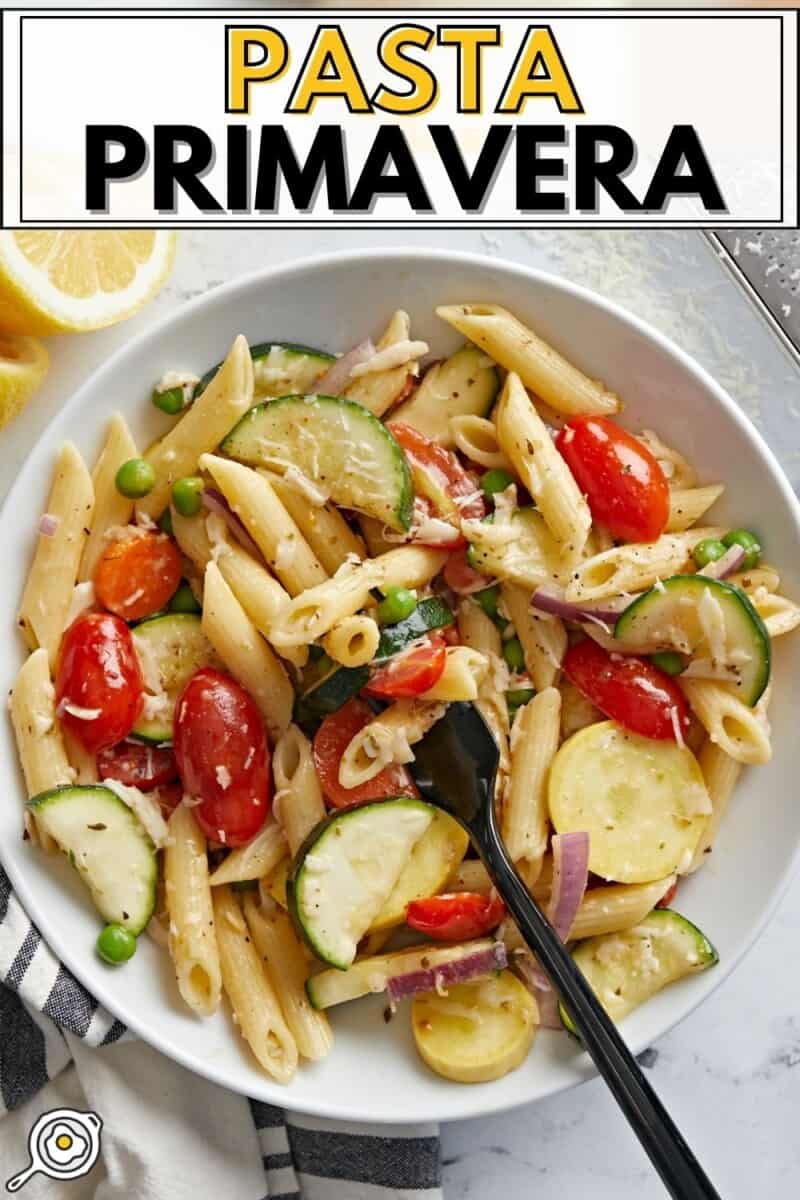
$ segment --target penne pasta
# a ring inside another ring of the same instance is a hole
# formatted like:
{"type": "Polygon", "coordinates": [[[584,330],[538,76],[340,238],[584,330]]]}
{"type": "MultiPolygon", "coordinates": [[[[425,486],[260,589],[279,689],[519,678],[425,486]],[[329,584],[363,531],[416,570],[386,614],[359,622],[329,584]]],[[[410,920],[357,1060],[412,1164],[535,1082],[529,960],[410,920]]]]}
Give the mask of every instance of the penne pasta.
{"type": "Polygon", "coordinates": [[[293,857],[306,837],[325,817],[325,807],[320,784],[313,761],[310,742],[296,725],[291,725],[277,743],[273,751],[272,764],[275,786],[274,811],[285,833],[290,853],[293,857]]]}
{"type": "Polygon", "coordinates": [[[248,842],[231,850],[210,876],[209,883],[212,888],[223,885],[258,880],[270,875],[287,854],[287,842],[282,828],[273,815],[269,815],[260,831],[248,842]]]}
{"type": "Polygon", "coordinates": [[[342,618],[323,638],[322,644],[329,656],[336,662],[346,667],[355,667],[364,665],[372,661],[378,648],[380,637],[380,630],[374,619],[368,616],[356,614],[342,618]]]}
{"type": "Polygon", "coordinates": [[[488,658],[475,649],[464,646],[447,647],[445,669],[435,685],[419,695],[420,700],[450,702],[461,701],[470,702],[478,699],[480,688],[488,670],[489,664],[488,658]]]}
{"type": "Polygon", "coordinates": [[[250,693],[261,711],[271,739],[276,741],[289,726],[294,700],[294,692],[284,667],[257,630],[225,581],[217,564],[212,561],[206,566],[202,620],[203,632],[235,679],[250,693]]]}
{"type": "Polygon", "coordinates": [[[106,535],[109,529],[126,525],[130,522],[133,511],[133,501],[122,495],[116,488],[116,474],[123,463],[137,456],[137,447],[125,420],[120,414],[113,414],[102,452],[92,473],[92,481],[94,493],[94,508],[87,539],[83,548],[78,575],[79,582],[93,580],[95,566],[106,544],[106,535]]]}
{"type": "MultiPolygon", "coordinates": [[[[347,399],[360,404],[379,417],[404,397],[410,381],[414,381],[418,372],[418,362],[413,360],[389,369],[364,375],[351,381],[346,387],[343,394],[347,399]]],[[[398,309],[393,315],[376,348],[381,351],[408,341],[410,337],[410,320],[406,312],[398,309]]]]}
{"type": "Polygon", "coordinates": [[[333,575],[342,564],[354,558],[362,561],[366,556],[364,544],[335,506],[331,503],[315,504],[286,478],[271,472],[263,471],[263,475],[267,478],[284,507],[299,529],[313,552],[328,575],[333,575]]]}
{"type": "Polygon", "coordinates": [[[670,508],[666,532],[674,532],[685,531],[695,524],[720,497],[725,490],[724,485],[717,484],[686,489],[673,488],[670,493],[670,508]]]}
{"type": "Polygon", "coordinates": [[[774,567],[761,562],[757,568],[733,574],[726,578],[726,582],[738,587],[750,596],[763,587],[768,592],[780,592],[780,577],[778,571],[774,567]]]}
{"type": "Polygon", "coordinates": [[[18,615],[18,622],[30,650],[42,646],[47,652],[50,669],[54,669],[59,646],[66,622],[94,507],[94,494],[91,478],[79,453],[72,443],[65,443],[58,458],[54,480],[47,503],[47,512],[56,522],[55,532],[50,536],[40,532],[34,557],[28,576],[18,615]]]}
{"type": "Polygon", "coordinates": [[[561,741],[566,740],[581,729],[605,719],[604,715],[567,679],[561,679],[560,690],[562,699],[561,712],[561,741]]]}
{"type": "Polygon", "coordinates": [[[529,594],[517,585],[505,582],[501,586],[501,603],[505,616],[512,622],[523,649],[526,669],[537,692],[553,685],[558,677],[562,660],[567,648],[567,634],[562,621],[554,616],[535,614],[531,608],[529,594]]]}
{"type": "Polygon", "coordinates": [[[246,339],[240,334],[235,340],[225,360],[201,395],[187,410],[169,432],[146,453],[145,457],[157,473],[155,487],[135,505],[138,512],[155,520],[169,504],[172,485],[179,478],[195,474],[201,456],[215,448],[253,403],[253,364],[246,339]]]}
{"type": "Polygon", "coordinates": [[[652,587],[658,580],[680,572],[686,566],[693,548],[699,541],[708,538],[718,539],[725,531],[717,527],[697,527],[681,533],[665,534],[653,543],[631,543],[617,546],[577,565],[565,590],[566,600],[573,602],[603,598],[622,593],[640,591],[652,587]]]}
{"type": "Polygon", "coordinates": [[[213,903],[224,989],[229,1000],[240,1032],[249,1045],[256,1059],[270,1077],[283,1084],[290,1081],[296,1070],[298,1058],[297,1046],[284,1018],[278,998],[251,938],[247,924],[235,897],[228,886],[214,889],[213,903]]]}
{"type": "Polygon", "coordinates": [[[542,863],[547,846],[549,823],[547,785],[550,765],[559,745],[561,697],[557,689],[550,687],[539,693],[519,710],[511,734],[511,765],[509,782],[505,793],[501,825],[502,837],[512,862],[526,861],[526,881],[529,887],[534,882],[542,863]]]}
{"type": "Polygon", "coordinates": [[[98,784],[99,778],[96,755],[87,751],[68,731],[63,730],[63,738],[68,760],[74,772],[75,782],[82,785],[98,784]]]}
{"type": "Polygon", "coordinates": [[[260,905],[253,895],[246,895],[244,903],[244,913],[254,945],[261,958],[279,1001],[288,1027],[302,1056],[312,1061],[321,1060],[329,1054],[333,1044],[333,1035],[329,1020],[325,1013],[314,1009],[309,1002],[305,986],[309,973],[307,957],[294,932],[289,918],[273,900],[262,898],[260,905]]]}
{"type": "Polygon", "coordinates": [[[659,463],[670,487],[677,489],[691,489],[697,486],[697,473],[687,460],[679,452],[665,444],[653,430],[642,430],[637,436],[640,441],[644,443],[659,463]]]}
{"type": "Polygon", "coordinates": [[[230,506],[243,523],[270,567],[292,597],[326,580],[327,574],[264,475],[239,463],[210,454],[203,454],[200,464],[202,469],[209,471],[230,506]]]}
{"type": "Polygon", "coordinates": [[[765,587],[760,586],[750,593],[750,599],[757,612],[762,619],[771,638],[784,635],[790,632],[800,624],[800,607],[786,597],[769,592],[765,587]]]}
{"type": "Polygon", "coordinates": [[[376,559],[368,559],[348,573],[331,579],[296,596],[274,621],[270,631],[270,639],[277,648],[305,644],[318,639],[330,631],[337,622],[356,613],[369,602],[372,588],[386,589],[393,586],[420,587],[427,583],[441,570],[447,556],[444,552],[420,546],[407,545],[394,549],[376,559]]]}
{"type": "MultiPolygon", "coordinates": [[[[672,875],[650,883],[607,885],[590,889],[585,893],[568,936],[568,941],[573,941],[618,932],[635,927],[648,915],[676,881],[676,876],[672,875]]],[[[502,937],[509,951],[523,950],[528,948],[517,927],[512,921],[504,922],[502,937]]]]}
{"type": "Polygon", "coordinates": [[[771,750],[769,730],[761,704],[756,708],[750,708],[734,695],[728,684],[706,679],[679,679],[680,684],[694,712],[708,733],[709,739],[739,763],[752,764],[763,764],[771,759],[771,750]]]}
{"type": "MultiPolygon", "coordinates": [[[[55,693],[49,670],[47,651],[41,647],[28,657],[20,670],[11,693],[9,704],[12,724],[29,800],[43,791],[75,782],[76,773],[67,756],[62,734],[55,710],[55,693]]],[[[25,829],[30,839],[48,852],[55,852],[56,846],[52,838],[38,831],[33,814],[26,808],[24,816],[25,829]]]]}
{"type": "Polygon", "coordinates": [[[507,310],[495,304],[482,303],[441,306],[436,309],[437,314],[509,371],[517,374],[526,388],[530,388],[557,412],[569,415],[582,414],[612,414],[620,408],[618,398],[601,384],[589,378],[507,310]]]}
{"type": "Polygon", "coordinates": [[[508,741],[510,727],[505,693],[508,686],[508,672],[502,656],[502,644],[499,632],[487,614],[473,601],[465,600],[459,606],[457,614],[458,631],[464,645],[481,653],[488,659],[489,667],[480,686],[476,705],[494,738],[500,755],[496,796],[500,796],[510,768],[510,759],[508,741]]]}
{"type": "Polygon", "coordinates": [[[733,758],[717,744],[707,740],[699,751],[698,760],[701,769],[712,808],[711,813],[697,844],[687,873],[692,873],[704,864],[712,850],[722,820],[727,810],[728,804],[742,771],[742,764],[733,758]]]}
{"type": "Polygon", "coordinates": [[[175,968],[179,992],[189,1007],[200,1015],[209,1015],[217,1009],[220,1000],[222,981],[209,879],[205,837],[199,828],[189,808],[180,803],[172,813],[168,824],[170,836],[164,850],[163,868],[165,884],[165,897],[169,918],[169,949],[175,968]]]}
{"type": "Polygon", "coordinates": [[[412,762],[414,758],[411,748],[444,713],[446,707],[439,703],[429,703],[416,699],[395,701],[353,737],[344,751],[339,766],[339,784],[345,788],[357,787],[378,775],[387,765],[412,762]]]}
{"type": "Polygon", "coordinates": [[[389,540],[384,536],[387,527],[379,520],[363,515],[358,515],[358,523],[370,557],[376,558],[396,548],[397,543],[389,540]]]}
{"type": "Polygon", "coordinates": [[[549,432],[530,400],[518,375],[512,372],[507,377],[496,408],[495,419],[500,445],[512,462],[516,472],[533,498],[549,529],[562,546],[568,560],[575,560],[582,551],[591,526],[591,515],[587,504],[564,459],[557,449],[549,432]]]}
{"type": "Polygon", "coordinates": [[[492,420],[473,415],[452,416],[449,423],[455,445],[467,459],[480,465],[487,469],[500,469],[513,470],[511,462],[500,446],[496,426],[492,420]]]}

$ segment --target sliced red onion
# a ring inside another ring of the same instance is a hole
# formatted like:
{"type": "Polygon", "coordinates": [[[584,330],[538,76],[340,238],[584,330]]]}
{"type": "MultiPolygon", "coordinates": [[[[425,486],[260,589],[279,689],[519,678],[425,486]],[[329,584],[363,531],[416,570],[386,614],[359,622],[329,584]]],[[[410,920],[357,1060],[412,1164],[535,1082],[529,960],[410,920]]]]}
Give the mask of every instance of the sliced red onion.
{"type": "Polygon", "coordinates": [[[733,545],[727,549],[725,554],[717,560],[709,563],[697,573],[709,578],[721,580],[738,570],[747,554],[744,548],[738,545],[733,545]]]}
{"type": "Polygon", "coordinates": [[[39,533],[47,537],[54,537],[57,531],[60,523],[60,518],[49,513],[44,513],[40,518],[38,528],[39,533]]]}
{"type": "Polygon", "coordinates": [[[564,1027],[559,1014],[559,997],[533,956],[526,950],[514,955],[514,964],[523,980],[536,999],[539,1016],[539,1027],[563,1031],[564,1027]]]}
{"type": "Polygon", "coordinates": [[[588,832],[583,831],[554,835],[552,839],[553,865],[553,879],[548,916],[561,941],[566,941],[583,897],[588,882],[590,841],[588,832]]]}
{"type": "Polygon", "coordinates": [[[491,948],[474,952],[463,957],[428,969],[422,969],[389,978],[387,982],[387,992],[392,1003],[421,992],[431,992],[441,988],[469,981],[507,967],[507,956],[505,946],[500,942],[495,942],[491,948]]]}
{"type": "Polygon", "coordinates": [[[376,348],[369,337],[341,356],[315,383],[309,394],[338,395],[345,387],[349,381],[353,368],[361,363],[366,362],[376,354],[376,348]]]}
{"type": "Polygon", "coordinates": [[[532,607],[544,612],[578,623],[597,622],[611,630],[622,610],[626,609],[636,596],[614,597],[597,604],[577,604],[566,601],[563,597],[554,592],[538,589],[533,595],[531,601],[532,607]]]}
{"type": "Polygon", "coordinates": [[[222,493],[214,488],[206,487],[201,495],[204,506],[224,519],[232,534],[240,544],[244,548],[258,559],[262,558],[261,552],[249,534],[242,521],[233,511],[222,493]]]}

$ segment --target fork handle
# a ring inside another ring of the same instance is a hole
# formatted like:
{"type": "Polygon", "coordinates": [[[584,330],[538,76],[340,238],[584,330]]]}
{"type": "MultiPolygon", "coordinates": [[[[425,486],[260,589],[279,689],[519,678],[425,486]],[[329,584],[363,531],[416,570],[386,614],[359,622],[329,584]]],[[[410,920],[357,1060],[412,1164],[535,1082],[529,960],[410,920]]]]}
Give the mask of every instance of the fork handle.
{"type": "Polygon", "coordinates": [[[528,945],[556,988],[583,1043],[669,1192],[677,1200],[720,1200],[719,1196],[640,1068],[633,1055],[561,941],[517,874],[491,820],[478,848],[489,873],[528,945]]]}

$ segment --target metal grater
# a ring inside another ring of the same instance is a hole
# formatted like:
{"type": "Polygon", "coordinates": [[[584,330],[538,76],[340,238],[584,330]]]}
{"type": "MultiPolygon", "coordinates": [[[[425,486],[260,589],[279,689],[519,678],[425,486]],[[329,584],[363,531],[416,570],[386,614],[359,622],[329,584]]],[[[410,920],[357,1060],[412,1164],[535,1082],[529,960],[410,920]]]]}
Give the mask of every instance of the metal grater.
{"type": "Polygon", "coordinates": [[[770,326],[796,365],[800,367],[800,230],[754,230],[737,229],[705,233],[706,237],[724,265],[743,290],[759,313],[770,326]]]}

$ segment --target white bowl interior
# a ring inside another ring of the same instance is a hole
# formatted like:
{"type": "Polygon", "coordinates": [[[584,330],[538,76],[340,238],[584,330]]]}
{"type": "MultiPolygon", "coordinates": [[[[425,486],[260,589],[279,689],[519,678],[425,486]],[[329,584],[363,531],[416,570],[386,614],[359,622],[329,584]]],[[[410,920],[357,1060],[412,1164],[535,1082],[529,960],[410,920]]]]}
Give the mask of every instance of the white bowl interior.
{"type": "MultiPolygon", "coordinates": [[[[346,348],[370,332],[375,335],[394,308],[409,311],[415,336],[427,338],[436,354],[453,349],[459,339],[433,313],[437,303],[492,300],[507,306],[584,369],[620,393],[630,428],[652,427],[689,457],[706,481],[725,480],[730,492],[718,508],[720,520],[753,527],[762,534],[768,560],[779,565],[790,594],[800,594],[798,504],[763,442],[712,380],[668,342],[610,303],[541,273],[473,255],[398,251],[336,255],[234,282],[192,303],[132,342],[67,403],[21,469],[0,517],[6,579],[0,602],[0,623],[8,634],[0,643],[0,673],[9,689],[23,654],[13,632],[15,613],[57,449],[69,437],[93,462],[109,413],[121,410],[143,445],[159,430],[161,418],[148,402],[151,385],[169,367],[202,370],[223,356],[237,332],[254,341],[288,339],[334,350],[346,348]]],[[[165,954],[143,937],[136,957],[121,971],[106,969],[92,953],[98,921],[79,882],[66,863],[49,861],[20,839],[23,791],[9,722],[2,726],[0,854],[19,896],[52,948],[107,1008],[153,1045],[192,1069],[236,1090],[301,1111],[353,1120],[393,1122],[455,1119],[485,1114],[552,1094],[592,1073],[587,1059],[569,1038],[545,1032],[524,1066],[495,1083],[465,1086],[444,1082],[417,1062],[405,1012],[386,1026],[378,998],[345,1006],[332,1012],[337,1044],[327,1062],[303,1067],[287,1090],[273,1084],[259,1072],[226,1014],[203,1022],[190,1015],[178,1000],[165,954]]],[[[722,980],[758,934],[786,885],[800,840],[800,807],[795,803],[790,681],[800,669],[800,641],[788,637],[775,644],[775,688],[771,706],[776,751],[771,765],[745,772],[707,868],[681,885],[677,906],[706,932],[721,953],[718,968],[666,990],[624,1022],[625,1037],[638,1052],[682,1018],[722,980]]]]}

